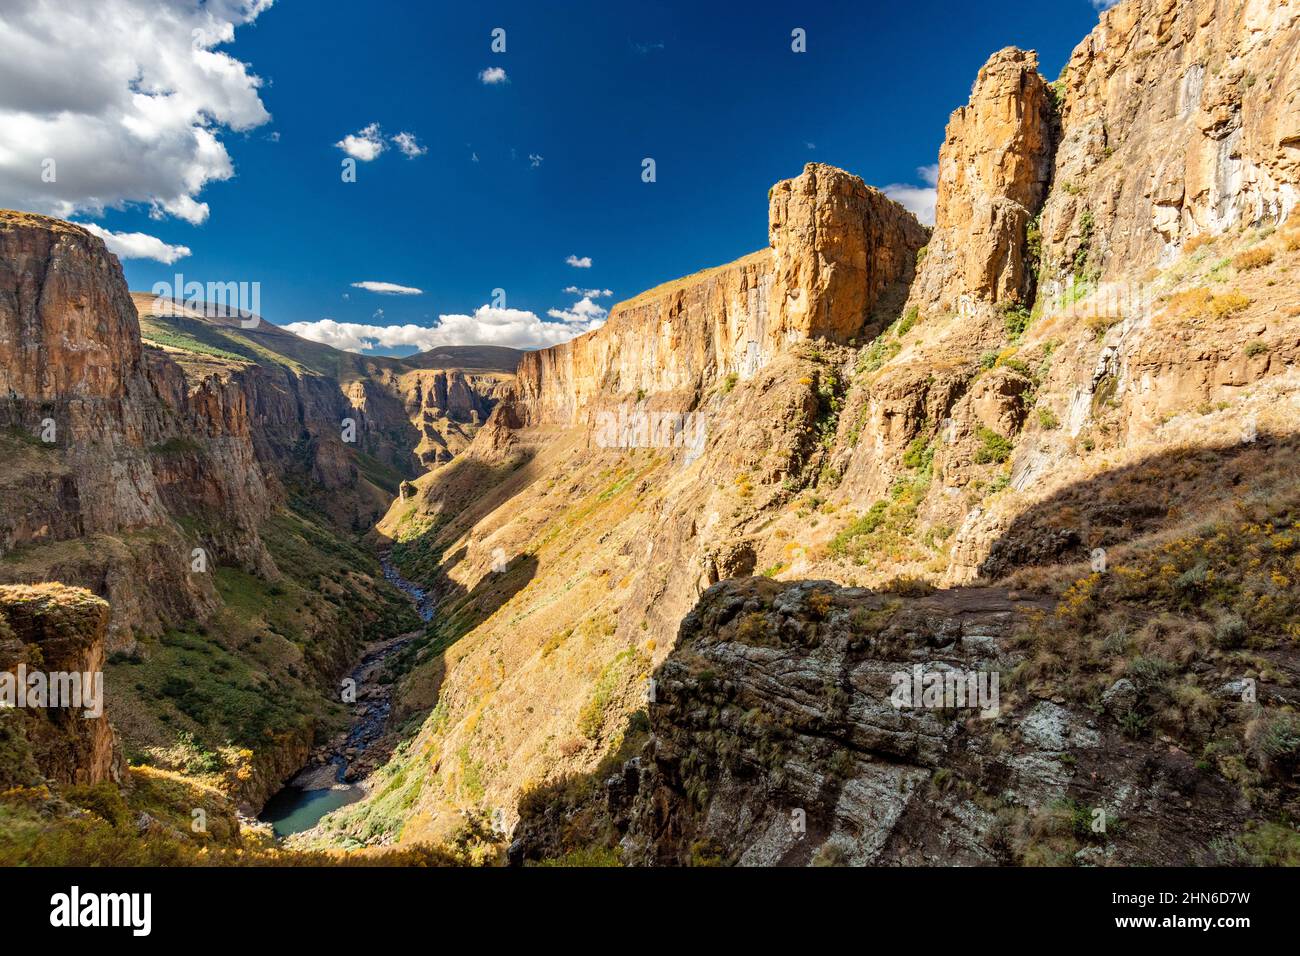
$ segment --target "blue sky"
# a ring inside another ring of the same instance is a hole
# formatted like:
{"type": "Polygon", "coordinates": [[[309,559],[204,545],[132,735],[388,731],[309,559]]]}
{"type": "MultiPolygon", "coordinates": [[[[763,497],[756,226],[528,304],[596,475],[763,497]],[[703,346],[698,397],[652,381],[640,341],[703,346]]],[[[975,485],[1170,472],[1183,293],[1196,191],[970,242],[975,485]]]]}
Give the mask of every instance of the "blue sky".
{"type": "MultiPolygon", "coordinates": [[[[92,153],[78,157],[41,118],[115,76],[90,74],[79,89],[50,93],[35,74],[22,77],[18,94],[0,94],[0,129],[28,122],[44,153],[68,156],[56,200],[0,162],[0,203],[63,213],[115,233],[140,233],[190,253],[170,264],[137,257],[122,260],[131,288],[146,288],[181,271],[187,280],[260,282],[261,312],[272,321],[311,332],[321,320],[368,325],[444,326],[439,334],[406,336],[416,346],[470,338],[534,346],[588,327],[614,302],[662,281],[735,258],[766,244],[766,189],[812,160],[842,166],[878,186],[925,183],[917,168],[935,163],[949,113],[966,100],[977,70],[992,52],[1009,44],[1039,50],[1043,72],[1053,79],[1099,15],[1091,0],[879,3],[439,3],[213,0],[206,9],[233,26],[233,42],[195,41],[213,55],[196,81],[186,61],[194,0],[102,0],[130,36],[132,18],[166,10],[153,44],[179,42],[175,68],[143,89],[165,97],[193,81],[199,92],[169,115],[176,155],[127,143],[121,179],[92,153]],[[357,166],[356,182],[342,182],[343,141],[368,129],[384,151],[357,166]],[[228,159],[188,156],[189,124],[213,133],[228,159]],[[380,294],[353,285],[367,280],[418,289],[420,294],[380,294]],[[806,30],[807,53],[791,52],[791,30],[806,30]],[[613,291],[582,305],[571,288],[613,291]],[[108,169],[81,190],[77,178],[96,164],[108,169]],[[505,29],[506,53],[491,52],[492,29],[505,29]],[[642,182],[643,158],[655,159],[657,181],[642,182]],[[413,157],[392,138],[401,132],[414,136],[413,157]],[[504,82],[483,82],[488,69],[505,71],[504,82]],[[198,162],[202,187],[185,194],[198,162]]],[[[39,20],[71,16],[47,0],[16,0],[27,14],[0,14],[35,37],[39,20]]],[[[141,107],[104,95],[103,130],[141,107]]],[[[62,34],[85,30],[85,59],[105,26],[88,22],[62,23],[62,34]]],[[[118,248],[158,253],[139,237],[118,248]]],[[[355,346],[355,331],[333,340],[355,346]]]]}

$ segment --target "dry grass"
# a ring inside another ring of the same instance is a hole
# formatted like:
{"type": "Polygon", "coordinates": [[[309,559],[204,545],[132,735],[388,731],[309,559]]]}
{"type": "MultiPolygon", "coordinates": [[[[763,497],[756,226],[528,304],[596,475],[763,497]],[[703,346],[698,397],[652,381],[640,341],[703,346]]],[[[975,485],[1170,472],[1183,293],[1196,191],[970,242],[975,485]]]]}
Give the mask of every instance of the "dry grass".
{"type": "Polygon", "coordinates": [[[1272,249],[1264,246],[1259,246],[1240,253],[1233,259],[1233,264],[1236,269],[1244,271],[1256,269],[1269,265],[1274,261],[1275,255],[1272,249]]]}
{"type": "Polygon", "coordinates": [[[1249,297],[1235,290],[1229,290],[1223,293],[1215,294],[1208,288],[1203,286],[1174,294],[1168,301],[1167,315],[1178,318],[1210,318],[1221,319],[1241,311],[1249,307],[1252,301],[1249,297]]]}

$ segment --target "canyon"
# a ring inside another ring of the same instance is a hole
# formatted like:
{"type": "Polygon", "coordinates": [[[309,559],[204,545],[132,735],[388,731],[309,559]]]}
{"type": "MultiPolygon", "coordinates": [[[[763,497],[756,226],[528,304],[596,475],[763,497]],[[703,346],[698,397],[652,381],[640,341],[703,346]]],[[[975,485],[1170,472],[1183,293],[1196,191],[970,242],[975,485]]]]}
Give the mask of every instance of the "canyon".
{"type": "Polygon", "coordinates": [[[1030,50],[995,51],[946,126],[932,229],[852,173],[815,162],[769,190],[767,247],[620,302],[600,329],[547,349],[443,348],[401,360],[341,353],[285,331],[131,293],[101,242],[68,222],[0,212],[0,372],[5,390],[0,643],[9,667],[50,650],[84,667],[107,660],[109,726],[87,729],[5,714],[5,860],[39,859],[38,822],[94,815],[173,846],[326,859],[582,865],[1184,865],[1298,862],[1300,655],[1300,434],[1300,226],[1300,8],[1291,0],[1126,0],[1104,13],[1053,82],[1030,50]],[[382,731],[358,769],[363,795],[277,844],[248,819],[306,765],[323,763],[354,723],[336,688],[370,646],[401,640],[382,662],[382,731]],[[998,676],[995,712],[893,704],[895,678],[913,672],[998,676]],[[424,622],[392,581],[413,582],[434,610],[424,622]],[[181,824],[200,803],[214,824],[197,837],[181,824]]]}

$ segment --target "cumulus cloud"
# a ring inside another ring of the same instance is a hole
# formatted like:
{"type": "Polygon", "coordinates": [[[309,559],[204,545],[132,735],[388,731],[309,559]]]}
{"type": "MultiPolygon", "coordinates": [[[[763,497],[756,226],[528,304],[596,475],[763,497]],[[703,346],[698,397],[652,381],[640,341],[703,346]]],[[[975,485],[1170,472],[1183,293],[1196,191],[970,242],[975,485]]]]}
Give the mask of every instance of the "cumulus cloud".
{"type": "Polygon", "coordinates": [[[334,145],[356,160],[363,162],[369,162],[375,160],[387,147],[378,123],[370,123],[356,133],[348,135],[334,145]]]}
{"type": "Polygon", "coordinates": [[[443,314],[433,326],[341,323],[331,319],[290,324],[284,327],[297,335],[344,350],[354,352],[413,347],[421,351],[444,345],[495,345],[526,349],[542,348],[560,343],[603,325],[603,309],[599,318],[580,315],[575,311],[573,320],[548,321],[529,311],[482,305],[471,314],[443,314]]]}
{"type": "Polygon", "coordinates": [[[422,295],[423,290],[413,287],[404,286],[388,282],[366,280],[351,283],[352,287],[380,294],[395,295],[422,295]]]}
{"type": "Polygon", "coordinates": [[[481,71],[478,75],[479,81],[485,85],[495,85],[507,83],[508,79],[506,72],[503,68],[497,67],[491,67],[481,71]]]}
{"type": "Polygon", "coordinates": [[[603,324],[607,316],[607,310],[597,304],[589,297],[583,297],[568,310],[552,309],[548,310],[548,316],[569,323],[587,323],[589,327],[596,328],[603,324]]]}
{"type": "Polygon", "coordinates": [[[91,4],[9,0],[0,7],[0,128],[5,132],[0,153],[0,204],[67,217],[78,211],[95,214],[130,203],[146,203],[156,218],[171,215],[196,225],[208,219],[209,206],[197,199],[208,182],[229,179],[235,170],[219,135],[225,129],[244,132],[271,119],[259,96],[262,81],[244,63],[215,48],[234,41],[235,28],[251,22],[273,4],[271,0],[101,0],[91,4]]]}
{"type": "Polygon", "coordinates": [[[427,147],[420,146],[415,135],[408,132],[400,132],[391,138],[405,156],[409,159],[413,159],[428,152],[427,147]]]}
{"type": "Polygon", "coordinates": [[[588,256],[581,257],[571,254],[566,258],[565,263],[573,267],[587,269],[592,267],[592,259],[588,256]]]}
{"type": "Polygon", "coordinates": [[[933,225],[935,220],[935,209],[937,193],[938,163],[917,168],[918,177],[927,185],[921,186],[906,184],[891,184],[882,188],[883,193],[913,213],[922,224],[933,225]]]}
{"type": "Polygon", "coordinates": [[[93,223],[77,223],[82,227],[103,240],[108,250],[122,259],[149,259],[169,265],[191,254],[191,248],[181,245],[172,245],[164,242],[156,237],[143,233],[112,232],[93,223]]]}
{"type": "Polygon", "coordinates": [[[568,294],[593,298],[606,297],[613,296],[613,291],[609,289],[583,289],[576,286],[568,286],[563,291],[568,294]]]}

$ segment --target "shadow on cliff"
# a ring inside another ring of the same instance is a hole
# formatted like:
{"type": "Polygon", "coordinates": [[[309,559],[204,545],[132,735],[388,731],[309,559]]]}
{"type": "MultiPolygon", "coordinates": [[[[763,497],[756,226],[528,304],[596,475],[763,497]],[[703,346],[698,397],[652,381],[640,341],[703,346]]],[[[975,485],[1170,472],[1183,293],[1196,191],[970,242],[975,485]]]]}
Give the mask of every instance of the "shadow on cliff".
{"type": "Polygon", "coordinates": [[[992,544],[979,570],[981,577],[994,581],[1022,568],[1089,562],[1093,548],[1111,548],[1210,518],[1246,500],[1275,495],[1283,486],[1294,486],[1300,473],[1300,434],[1259,434],[1254,442],[1178,447],[1164,450],[1133,464],[1107,470],[1063,488],[1025,509],[992,544]]]}
{"type": "MultiPolygon", "coordinates": [[[[1014,571],[1039,566],[1050,577],[1064,566],[1089,561],[1093,547],[1137,547],[1227,518],[1236,518],[1238,509],[1266,504],[1281,515],[1300,498],[1300,434],[1261,434],[1252,442],[1162,449],[1136,463],[1103,471],[1068,485],[1024,510],[995,542],[981,570],[986,578],[1003,578],[1014,571]]],[[[638,819],[641,826],[665,826],[664,791],[643,793],[645,761],[655,761],[654,752],[641,749],[649,737],[672,739],[661,713],[650,716],[642,709],[629,716],[623,744],[591,771],[569,774],[525,792],[519,800],[520,823],[514,834],[510,862],[564,857],[573,853],[613,855],[621,840],[638,819]]],[[[1015,606],[1050,608],[1054,600],[997,588],[967,587],[899,595],[928,621],[965,613],[1000,615],[1015,606]]],[[[1098,758],[1098,770],[1078,785],[1086,792],[1099,775],[1135,774],[1153,761],[1145,742],[1124,743],[1098,758]]],[[[1198,840],[1196,828],[1159,827],[1148,820],[1142,845],[1154,859],[1164,859],[1160,847],[1167,843],[1190,859],[1198,840]]],[[[671,686],[670,662],[686,660],[689,673],[691,643],[683,626],[682,639],[655,673],[662,686],[671,686]]],[[[678,832],[668,843],[686,855],[695,851],[678,832]]],[[[767,587],[788,589],[801,583],[749,579],[767,587]]],[[[918,833],[936,828],[935,819],[921,815],[918,833]]],[[[704,755],[685,754],[694,766],[704,755]]],[[[684,788],[678,796],[685,803],[688,799],[684,788]]]]}
{"type": "MultiPolygon", "coordinates": [[[[404,741],[416,735],[428,714],[437,706],[441,686],[447,673],[446,652],[462,638],[488,619],[530,584],[538,570],[538,560],[533,554],[522,554],[507,562],[501,570],[487,570],[472,588],[457,584],[444,574],[437,590],[438,598],[433,615],[423,634],[405,647],[390,665],[389,671],[393,678],[403,682],[401,697],[395,703],[393,727],[404,741]]],[[[463,549],[456,557],[464,558],[463,549]]]]}

